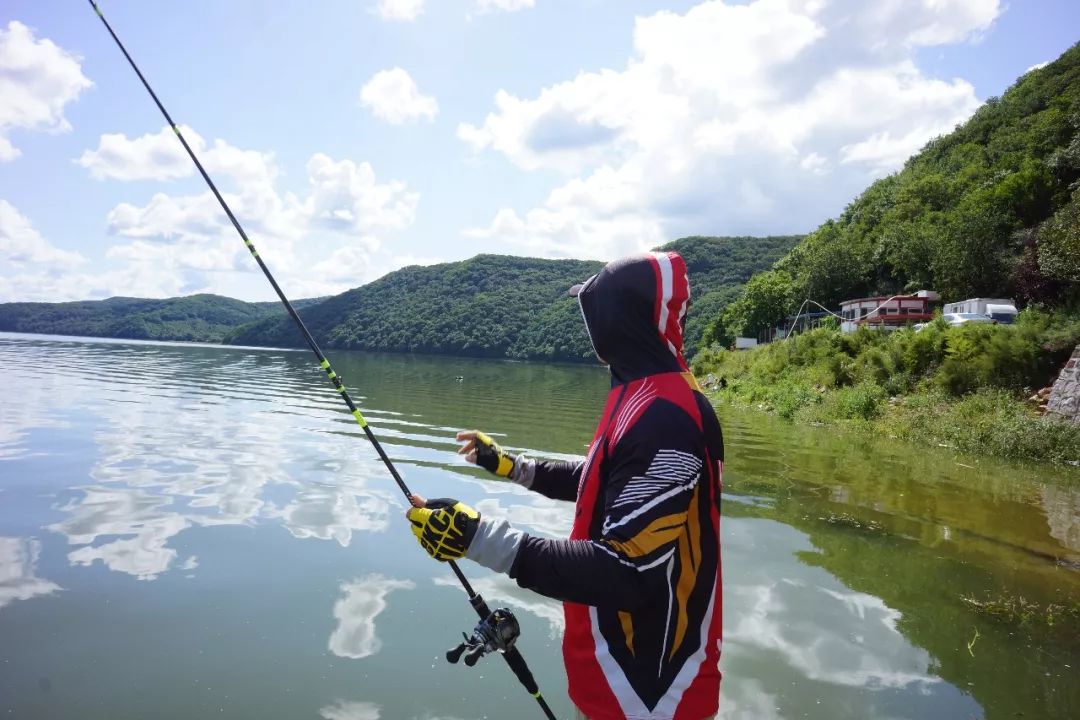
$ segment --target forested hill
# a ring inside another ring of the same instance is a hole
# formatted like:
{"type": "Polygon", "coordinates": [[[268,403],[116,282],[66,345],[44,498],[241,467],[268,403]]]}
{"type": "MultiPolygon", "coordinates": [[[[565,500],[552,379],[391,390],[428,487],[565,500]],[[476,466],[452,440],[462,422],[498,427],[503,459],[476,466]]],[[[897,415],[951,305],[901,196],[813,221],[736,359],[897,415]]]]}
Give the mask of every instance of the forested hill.
{"type": "MultiPolygon", "coordinates": [[[[326,300],[300,313],[317,339],[327,347],[472,356],[587,361],[593,357],[576,302],[565,293],[570,286],[597,272],[603,265],[598,262],[481,255],[464,261],[398,270],[374,282],[326,300]]],[[[754,273],[770,266],[798,241],[797,237],[757,238],[690,237],[663,246],[681,253],[688,262],[694,298],[688,317],[688,336],[699,339],[705,321],[754,273]]],[[[239,329],[225,340],[234,344],[295,347],[303,342],[296,328],[284,318],[262,320],[239,329]]]]}
{"type": "Polygon", "coordinates": [[[1025,73],[999,98],[990,98],[972,117],[949,134],[931,141],[895,174],[874,183],[839,216],[809,234],[773,271],[760,275],[749,284],[746,298],[731,306],[719,326],[710,330],[710,339],[741,333],[752,335],[790,312],[807,296],[833,308],[843,299],[927,288],[937,290],[947,301],[977,296],[1014,297],[1021,302],[1063,303],[1080,298],[1080,43],[1046,66],[1025,73]]]}
{"type": "Polygon", "coordinates": [[[687,315],[686,334],[687,357],[694,354],[708,325],[724,308],[741,294],[745,283],[755,274],[767,268],[786,254],[801,240],[802,236],[739,237],[714,237],[692,236],[674,241],[658,249],[677,251],[686,260],[691,283],[691,305],[687,315]]]}
{"type": "MultiPolygon", "coordinates": [[[[116,297],[105,300],[56,303],[0,303],[0,331],[133,339],[221,342],[228,332],[243,324],[285,313],[278,303],[249,303],[226,297],[208,294],[166,299],[147,299],[116,297]]],[[[296,306],[302,307],[322,299],[296,301],[296,306]]]]}

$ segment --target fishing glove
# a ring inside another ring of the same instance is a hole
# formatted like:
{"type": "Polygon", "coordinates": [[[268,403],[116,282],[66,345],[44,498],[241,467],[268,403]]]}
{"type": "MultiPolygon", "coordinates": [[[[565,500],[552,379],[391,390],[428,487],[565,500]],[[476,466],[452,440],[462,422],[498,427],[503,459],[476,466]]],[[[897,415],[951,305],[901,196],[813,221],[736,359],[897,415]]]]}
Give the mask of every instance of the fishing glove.
{"type": "Polygon", "coordinates": [[[489,436],[481,431],[476,430],[458,433],[458,440],[470,440],[459,452],[463,453],[475,453],[475,461],[477,465],[500,477],[506,478],[526,487],[531,487],[535,472],[535,461],[524,455],[515,455],[504,450],[489,436]]]}
{"type": "Polygon", "coordinates": [[[488,435],[480,431],[475,431],[474,448],[476,452],[476,464],[494,474],[500,477],[509,478],[514,468],[516,456],[504,450],[488,435]]]}
{"type": "Polygon", "coordinates": [[[498,572],[509,572],[522,542],[526,536],[503,520],[481,519],[480,514],[473,508],[455,499],[429,499],[422,508],[412,507],[406,513],[414,534],[426,552],[439,561],[456,560],[465,557],[498,572]]]}
{"type": "Polygon", "coordinates": [[[412,507],[406,513],[412,527],[412,531],[425,551],[438,561],[457,560],[465,556],[467,550],[475,534],[480,521],[479,513],[471,507],[454,499],[441,498],[428,500],[422,508],[412,507]]]}

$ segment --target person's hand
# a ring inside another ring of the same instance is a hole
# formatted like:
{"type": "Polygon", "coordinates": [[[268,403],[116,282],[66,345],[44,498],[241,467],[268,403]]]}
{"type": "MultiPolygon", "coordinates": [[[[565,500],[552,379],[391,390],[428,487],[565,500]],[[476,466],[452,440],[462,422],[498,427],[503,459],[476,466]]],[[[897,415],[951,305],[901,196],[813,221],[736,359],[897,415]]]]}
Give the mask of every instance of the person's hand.
{"type": "Polygon", "coordinates": [[[413,533],[425,551],[438,561],[457,560],[464,557],[475,534],[480,520],[480,515],[475,509],[454,499],[442,498],[425,501],[422,497],[414,495],[410,499],[413,505],[406,513],[413,533]]]}
{"type": "Polygon", "coordinates": [[[464,454],[467,461],[477,465],[500,477],[508,478],[513,470],[516,458],[513,454],[506,452],[486,434],[478,430],[457,432],[456,439],[460,442],[466,443],[458,450],[458,454],[464,454]]]}

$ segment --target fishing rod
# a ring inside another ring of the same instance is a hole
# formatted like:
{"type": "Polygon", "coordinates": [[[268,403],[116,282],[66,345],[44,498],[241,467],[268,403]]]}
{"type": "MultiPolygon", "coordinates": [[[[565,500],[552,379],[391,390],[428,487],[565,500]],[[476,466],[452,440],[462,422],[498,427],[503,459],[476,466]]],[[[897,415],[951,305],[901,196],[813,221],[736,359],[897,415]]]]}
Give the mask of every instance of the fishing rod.
{"type": "MultiPolygon", "coordinates": [[[[345,387],[340,376],[336,373],[292,304],[284,293],[245,231],[182,133],[109,23],[95,0],[87,0],[132,68],[184,148],[297,327],[328,377],[408,501],[413,501],[411,492],[345,387]]],[[[511,611],[504,608],[491,611],[486,602],[474,589],[457,564],[452,560],[447,562],[467,594],[469,601],[480,619],[471,636],[462,633],[465,641],[446,653],[448,662],[457,663],[464,653],[466,665],[471,667],[484,655],[491,652],[499,652],[523,686],[537,701],[548,720],[557,720],[541,693],[531,672],[515,643],[520,633],[518,622],[511,611]]]]}

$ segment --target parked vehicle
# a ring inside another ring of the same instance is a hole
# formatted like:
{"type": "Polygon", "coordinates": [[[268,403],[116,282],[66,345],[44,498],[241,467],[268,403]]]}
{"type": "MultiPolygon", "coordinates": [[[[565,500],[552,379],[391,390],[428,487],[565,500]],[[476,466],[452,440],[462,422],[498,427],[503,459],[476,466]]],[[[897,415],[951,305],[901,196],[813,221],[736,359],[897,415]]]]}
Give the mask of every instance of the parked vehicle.
{"type": "MultiPolygon", "coordinates": [[[[954,327],[970,323],[982,323],[998,324],[998,321],[986,315],[975,313],[947,313],[942,315],[942,318],[949,326],[954,327]]],[[[912,326],[914,331],[919,332],[931,323],[918,323],[912,326]]]]}
{"type": "Polygon", "coordinates": [[[948,303],[944,306],[943,313],[948,314],[979,314],[987,316],[1000,323],[1007,324],[1014,322],[1018,312],[1013,299],[973,298],[966,300],[952,303],[948,303]]]}
{"type": "Polygon", "coordinates": [[[942,315],[943,319],[951,326],[957,326],[969,323],[984,323],[997,324],[998,321],[987,315],[979,313],[973,313],[963,312],[961,313],[946,313],[942,315]]]}

